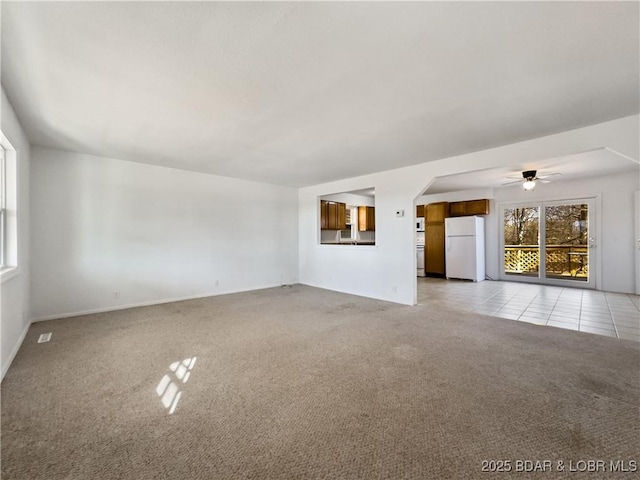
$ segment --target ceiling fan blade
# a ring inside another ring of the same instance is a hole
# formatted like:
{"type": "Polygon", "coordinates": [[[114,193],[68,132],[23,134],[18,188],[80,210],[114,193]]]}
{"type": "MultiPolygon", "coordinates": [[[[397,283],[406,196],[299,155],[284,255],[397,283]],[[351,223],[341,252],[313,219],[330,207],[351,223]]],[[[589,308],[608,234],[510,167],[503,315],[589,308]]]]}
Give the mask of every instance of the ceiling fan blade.
{"type": "Polygon", "coordinates": [[[545,184],[552,183],[550,182],[552,181],[543,179],[540,177],[535,181],[545,184]]]}
{"type": "Polygon", "coordinates": [[[505,177],[505,178],[514,179],[522,180],[523,179],[522,174],[518,175],[510,175],[505,177]]]}
{"type": "Polygon", "coordinates": [[[562,176],[562,174],[560,173],[551,173],[543,175],[542,175],[536,178],[541,179],[545,179],[549,177],[556,176],[562,176]]]}
{"type": "Polygon", "coordinates": [[[522,180],[516,180],[518,181],[506,182],[508,183],[503,183],[502,186],[509,186],[511,185],[522,184],[522,180]]]}

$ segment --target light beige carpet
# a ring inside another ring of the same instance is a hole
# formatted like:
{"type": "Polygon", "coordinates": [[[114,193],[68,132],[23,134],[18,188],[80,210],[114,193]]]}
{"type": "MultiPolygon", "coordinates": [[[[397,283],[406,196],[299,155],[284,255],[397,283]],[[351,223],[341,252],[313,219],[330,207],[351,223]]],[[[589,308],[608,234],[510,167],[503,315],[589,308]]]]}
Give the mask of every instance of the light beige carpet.
{"type": "MultiPolygon", "coordinates": [[[[526,478],[530,475],[514,472],[517,460],[579,461],[584,460],[639,460],[640,357],[637,343],[577,332],[419,306],[407,307],[301,286],[294,286],[85,316],[34,324],[2,385],[2,479],[265,479],[526,478]],[[482,473],[483,460],[510,460],[511,474],[482,473]],[[52,342],[36,344],[40,333],[53,331],[52,342]]],[[[609,471],[598,474],[566,474],[568,478],[619,478],[609,471]]],[[[535,478],[556,478],[558,472],[546,472],[535,478]]]]}

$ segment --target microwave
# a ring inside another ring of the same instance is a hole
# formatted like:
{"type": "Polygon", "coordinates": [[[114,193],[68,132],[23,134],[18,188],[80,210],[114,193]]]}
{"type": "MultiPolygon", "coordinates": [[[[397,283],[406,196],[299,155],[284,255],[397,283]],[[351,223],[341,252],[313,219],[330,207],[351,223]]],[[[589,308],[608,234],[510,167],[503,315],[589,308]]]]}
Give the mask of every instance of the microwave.
{"type": "Polygon", "coordinates": [[[417,217],[416,220],[416,231],[424,231],[425,227],[424,226],[424,218],[422,217],[417,217]]]}

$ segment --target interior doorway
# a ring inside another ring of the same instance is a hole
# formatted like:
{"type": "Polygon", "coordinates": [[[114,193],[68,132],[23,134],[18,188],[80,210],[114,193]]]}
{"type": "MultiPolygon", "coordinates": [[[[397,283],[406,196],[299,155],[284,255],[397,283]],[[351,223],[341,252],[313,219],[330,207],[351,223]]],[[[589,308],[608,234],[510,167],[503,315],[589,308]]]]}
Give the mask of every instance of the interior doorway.
{"type": "Polygon", "coordinates": [[[512,281],[524,281],[562,286],[573,286],[583,288],[596,288],[597,263],[596,259],[595,198],[501,205],[500,212],[502,228],[501,241],[501,279],[512,281]]]}

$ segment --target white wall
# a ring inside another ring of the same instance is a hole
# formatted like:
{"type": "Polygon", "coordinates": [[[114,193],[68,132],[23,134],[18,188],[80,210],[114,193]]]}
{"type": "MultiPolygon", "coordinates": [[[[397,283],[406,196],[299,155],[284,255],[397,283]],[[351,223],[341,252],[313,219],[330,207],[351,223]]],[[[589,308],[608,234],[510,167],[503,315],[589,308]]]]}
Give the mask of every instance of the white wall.
{"type": "Polygon", "coordinates": [[[416,205],[424,205],[437,202],[451,202],[480,199],[489,199],[493,198],[494,190],[493,188],[483,188],[481,189],[477,189],[451,192],[428,195],[422,195],[417,198],[416,205]]]}
{"type": "Polygon", "coordinates": [[[249,290],[297,282],[297,196],[296,189],[38,147],[32,147],[32,313],[36,320],[182,298],[249,290]]]}
{"type": "Polygon", "coordinates": [[[485,216],[486,272],[490,278],[497,279],[500,274],[501,253],[499,248],[501,229],[499,214],[500,204],[515,202],[530,202],[585,198],[599,198],[600,203],[596,208],[596,225],[592,226],[592,236],[597,237],[597,247],[600,258],[596,289],[615,292],[634,293],[635,265],[630,259],[634,258],[634,192],[639,188],[640,180],[637,167],[635,172],[600,177],[579,179],[568,181],[556,180],[548,184],[539,183],[533,191],[527,192],[518,187],[462,191],[445,194],[425,195],[418,198],[417,204],[424,204],[442,201],[470,200],[480,198],[490,198],[490,214],[485,216]]]}
{"type": "Polygon", "coordinates": [[[29,186],[30,164],[30,145],[6,96],[2,89],[0,106],[1,116],[1,130],[16,151],[17,179],[17,244],[18,266],[17,275],[13,275],[0,285],[0,350],[1,374],[3,378],[28,329],[30,323],[29,254],[29,186]]]}
{"type": "Polygon", "coordinates": [[[345,203],[345,204],[355,206],[370,206],[375,207],[375,197],[371,197],[353,194],[351,193],[339,193],[321,197],[323,201],[324,200],[345,203]]]}
{"type": "Polygon", "coordinates": [[[537,160],[555,158],[604,147],[608,147],[636,160],[639,158],[639,116],[633,116],[527,141],[394,170],[299,189],[299,249],[300,283],[407,304],[416,303],[416,274],[414,215],[408,214],[399,218],[395,217],[395,210],[403,209],[407,212],[413,212],[415,201],[436,177],[489,168],[516,166],[537,160]],[[376,192],[376,247],[363,247],[348,249],[318,244],[318,196],[360,189],[374,187],[376,192]]]}

